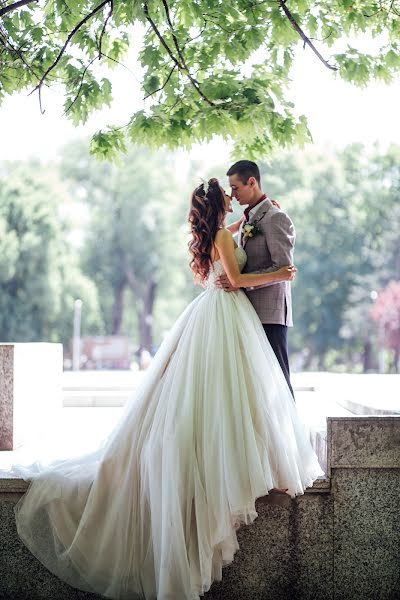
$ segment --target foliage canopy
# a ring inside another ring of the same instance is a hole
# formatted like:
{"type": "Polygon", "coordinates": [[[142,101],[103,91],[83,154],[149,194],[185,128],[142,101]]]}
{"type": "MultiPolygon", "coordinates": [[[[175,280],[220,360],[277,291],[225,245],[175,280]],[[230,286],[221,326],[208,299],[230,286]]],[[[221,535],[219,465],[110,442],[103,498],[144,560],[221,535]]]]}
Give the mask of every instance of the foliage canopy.
{"type": "Polygon", "coordinates": [[[261,157],[275,145],[303,144],[310,137],[305,116],[296,116],[295,108],[286,98],[287,85],[297,46],[303,44],[321,64],[321,69],[329,69],[338,76],[357,85],[366,85],[373,77],[388,82],[399,69],[400,6],[394,0],[339,0],[333,3],[328,1],[284,0],[147,0],[140,2],[117,0],[8,0],[0,3],[0,99],[19,90],[32,90],[39,95],[41,110],[43,87],[62,84],[65,93],[65,113],[75,124],[84,123],[93,111],[112,102],[112,85],[102,65],[113,67],[123,61],[135,34],[134,25],[140,25],[144,32],[140,54],[144,108],[133,113],[128,124],[118,124],[96,134],[92,141],[92,151],[106,158],[126,148],[127,139],[150,146],[188,147],[195,142],[209,139],[215,134],[233,138],[248,157],[261,157]],[[351,46],[346,42],[359,34],[376,39],[376,53],[371,55],[351,46]]]}

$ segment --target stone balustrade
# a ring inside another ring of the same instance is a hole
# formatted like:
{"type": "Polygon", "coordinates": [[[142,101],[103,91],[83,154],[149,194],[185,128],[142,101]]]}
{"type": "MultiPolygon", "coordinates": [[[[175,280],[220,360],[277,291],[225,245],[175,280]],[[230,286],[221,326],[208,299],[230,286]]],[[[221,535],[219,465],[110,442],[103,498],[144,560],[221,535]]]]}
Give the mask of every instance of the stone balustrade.
{"type": "MultiPolygon", "coordinates": [[[[389,600],[400,600],[400,416],[387,417],[355,417],[329,418],[327,423],[328,465],[328,479],[318,481],[304,495],[292,500],[286,495],[271,495],[257,500],[258,517],[253,525],[241,528],[239,532],[240,548],[232,565],[224,569],[222,582],[214,584],[204,599],[209,600],[389,600]]],[[[21,480],[2,479],[0,485],[0,598],[6,600],[94,600],[99,597],[75,590],[57,579],[38,562],[21,543],[16,533],[13,511],[14,504],[26,490],[27,484],[21,480]]]]}

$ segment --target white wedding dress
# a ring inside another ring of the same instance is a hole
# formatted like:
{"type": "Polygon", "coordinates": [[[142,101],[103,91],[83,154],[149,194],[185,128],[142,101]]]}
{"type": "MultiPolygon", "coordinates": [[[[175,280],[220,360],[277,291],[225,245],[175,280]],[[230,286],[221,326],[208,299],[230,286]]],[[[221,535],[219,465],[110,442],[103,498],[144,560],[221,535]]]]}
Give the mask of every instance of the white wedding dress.
{"type": "MultiPolygon", "coordinates": [[[[239,525],[251,523],[256,517],[255,499],[265,495],[274,487],[287,488],[291,496],[302,493],[322,472],[300,421],[286,382],[254,309],[243,291],[227,293],[215,287],[215,278],[223,272],[221,261],[214,261],[204,292],[187,307],[163,342],[134,397],[128,403],[118,424],[104,444],[94,453],[75,459],[57,462],[46,468],[19,469],[20,474],[31,481],[29,490],[15,508],[18,533],[31,552],[51,571],[74,587],[117,599],[195,600],[210,588],[212,581],[221,579],[222,567],[231,562],[238,547],[236,532],[239,525]]],[[[238,247],[235,251],[240,268],[244,268],[246,253],[238,247]]]]}

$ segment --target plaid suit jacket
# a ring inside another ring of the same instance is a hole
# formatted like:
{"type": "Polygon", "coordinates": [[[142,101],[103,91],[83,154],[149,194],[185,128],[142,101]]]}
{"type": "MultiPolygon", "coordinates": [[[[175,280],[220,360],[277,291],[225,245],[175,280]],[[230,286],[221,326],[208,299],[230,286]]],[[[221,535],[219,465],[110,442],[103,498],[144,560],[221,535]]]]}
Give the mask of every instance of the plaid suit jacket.
{"type": "MultiPolygon", "coordinates": [[[[243,272],[248,273],[272,272],[283,266],[293,264],[293,256],[295,240],[295,227],[286,213],[274,206],[267,198],[249,221],[256,222],[261,232],[253,237],[242,241],[242,225],[239,231],[238,242],[245,250],[247,254],[247,262],[243,272]]],[[[291,282],[281,282],[252,288],[248,288],[244,290],[263,324],[280,324],[288,326],[293,326],[292,313],[291,282]]]]}

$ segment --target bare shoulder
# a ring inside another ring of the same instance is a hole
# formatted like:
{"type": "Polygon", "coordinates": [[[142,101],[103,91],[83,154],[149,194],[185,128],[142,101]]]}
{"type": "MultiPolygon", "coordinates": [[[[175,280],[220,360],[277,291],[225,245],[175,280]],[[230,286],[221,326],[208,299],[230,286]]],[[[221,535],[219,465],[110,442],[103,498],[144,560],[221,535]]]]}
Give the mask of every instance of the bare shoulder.
{"type": "Polygon", "coordinates": [[[225,244],[231,242],[233,243],[233,238],[231,233],[228,229],[224,228],[220,228],[222,229],[219,229],[215,237],[215,241],[216,245],[221,244],[225,244]]]}

